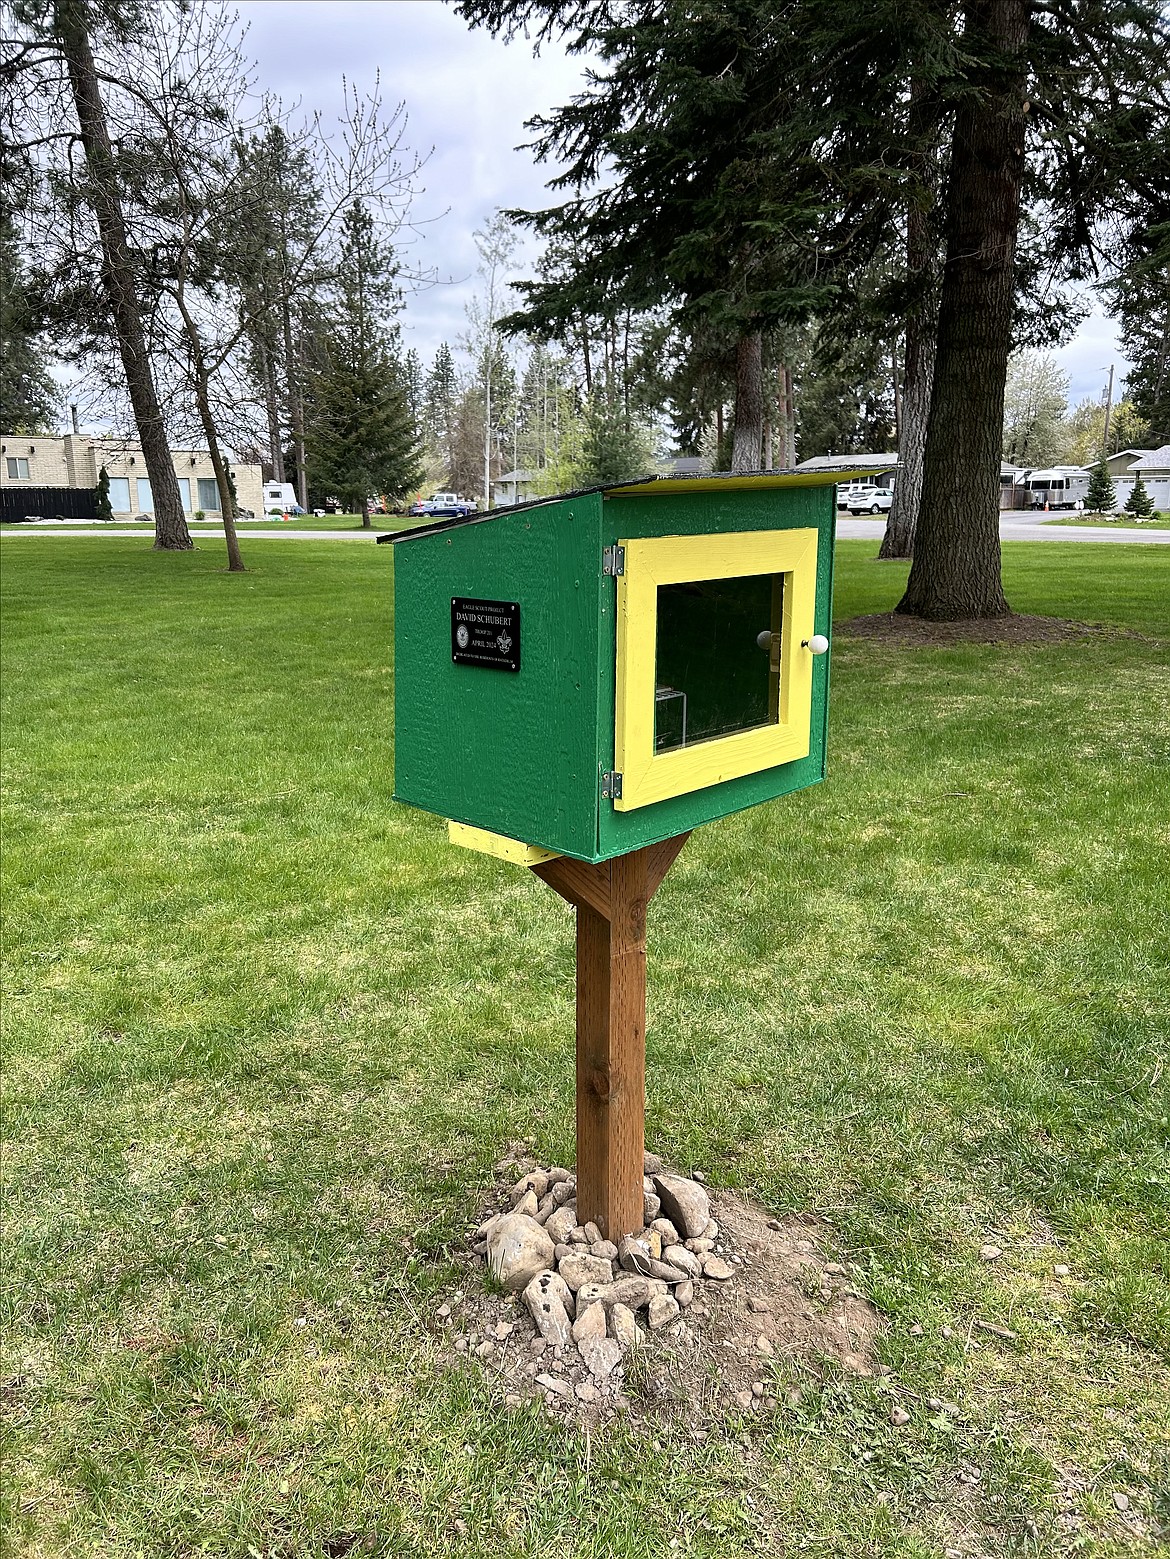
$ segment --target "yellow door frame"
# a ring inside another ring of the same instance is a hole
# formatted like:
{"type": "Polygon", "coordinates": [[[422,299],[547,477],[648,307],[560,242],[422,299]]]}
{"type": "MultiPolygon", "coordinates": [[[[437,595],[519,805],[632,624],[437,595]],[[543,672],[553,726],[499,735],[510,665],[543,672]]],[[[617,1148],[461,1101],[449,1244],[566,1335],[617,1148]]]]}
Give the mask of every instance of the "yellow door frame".
{"type": "Polygon", "coordinates": [[[812,654],[807,642],[814,632],[818,533],[812,528],[727,534],[628,539],[619,543],[625,550],[624,572],[618,577],[615,736],[615,769],[622,774],[622,795],[614,800],[615,810],[630,810],[808,756],[811,740],[812,654]],[[782,623],[772,642],[773,664],[779,648],[779,699],[767,725],[656,754],[655,750],[655,697],[658,587],[664,585],[762,574],[783,576],[782,623]]]}

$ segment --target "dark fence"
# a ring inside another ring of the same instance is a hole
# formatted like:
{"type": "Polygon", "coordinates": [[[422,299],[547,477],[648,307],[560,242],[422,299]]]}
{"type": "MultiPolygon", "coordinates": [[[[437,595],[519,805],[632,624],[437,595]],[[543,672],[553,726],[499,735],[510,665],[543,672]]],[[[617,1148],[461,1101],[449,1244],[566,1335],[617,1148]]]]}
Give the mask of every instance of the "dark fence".
{"type": "Polygon", "coordinates": [[[0,486],[0,522],[11,522],[34,518],[96,519],[95,489],[48,486],[33,487],[0,486]]]}

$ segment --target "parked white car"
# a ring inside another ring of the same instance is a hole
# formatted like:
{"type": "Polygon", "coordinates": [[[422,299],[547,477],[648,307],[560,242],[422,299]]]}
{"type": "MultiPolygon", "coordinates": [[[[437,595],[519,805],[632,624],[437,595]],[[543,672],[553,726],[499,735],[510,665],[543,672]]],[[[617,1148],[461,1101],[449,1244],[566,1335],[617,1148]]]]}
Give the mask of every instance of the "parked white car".
{"type": "Polygon", "coordinates": [[[893,498],[893,488],[870,486],[851,490],[847,495],[846,505],[851,515],[888,513],[891,507],[893,498]]]}

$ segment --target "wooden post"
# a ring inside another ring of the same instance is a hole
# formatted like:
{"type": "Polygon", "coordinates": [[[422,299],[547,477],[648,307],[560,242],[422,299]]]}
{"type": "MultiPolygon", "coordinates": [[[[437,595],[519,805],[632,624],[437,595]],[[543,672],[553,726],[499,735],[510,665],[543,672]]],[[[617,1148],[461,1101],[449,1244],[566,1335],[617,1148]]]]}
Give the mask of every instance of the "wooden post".
{"type": "Polygon", "coordinates": [[[562,856],[531,869],[577,909],[576,1071],[577,1203],[579,1222],[595,1221],[605,1237],[615,1241],[643,1227],[646,980],[646,908],[687,838],[686,833],[594,866],[562,856]]]}

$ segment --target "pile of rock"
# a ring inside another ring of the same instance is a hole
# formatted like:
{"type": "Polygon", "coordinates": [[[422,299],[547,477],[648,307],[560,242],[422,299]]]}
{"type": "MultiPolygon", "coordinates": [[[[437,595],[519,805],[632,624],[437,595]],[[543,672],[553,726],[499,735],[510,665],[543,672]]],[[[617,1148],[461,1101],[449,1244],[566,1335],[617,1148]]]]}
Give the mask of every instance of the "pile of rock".
{"type": "Polygon", "coordinates": [[[687,1334],[682,1312],[705,1317],[704,1284],[723,1285],[735,1276],[741,1258],[725,1248],[704,1187],[697,1179],[669,1173],[655,1156],[647,1154],[643,1187],[644,1227],[614,1244],[592,1222],[578,1223],[575,1176],[559,1166],[526,1174],[510,1191],[511,1209],[488,1218],[479,1228],[472,1248],[484,1259],[494,1278],[507,1290],[522,1295],[539,1335],[559,1360],[574,1346],[594,1383],[608,1382],[627,1352],[645,1343],[648,1333],[687,1334]]]}

